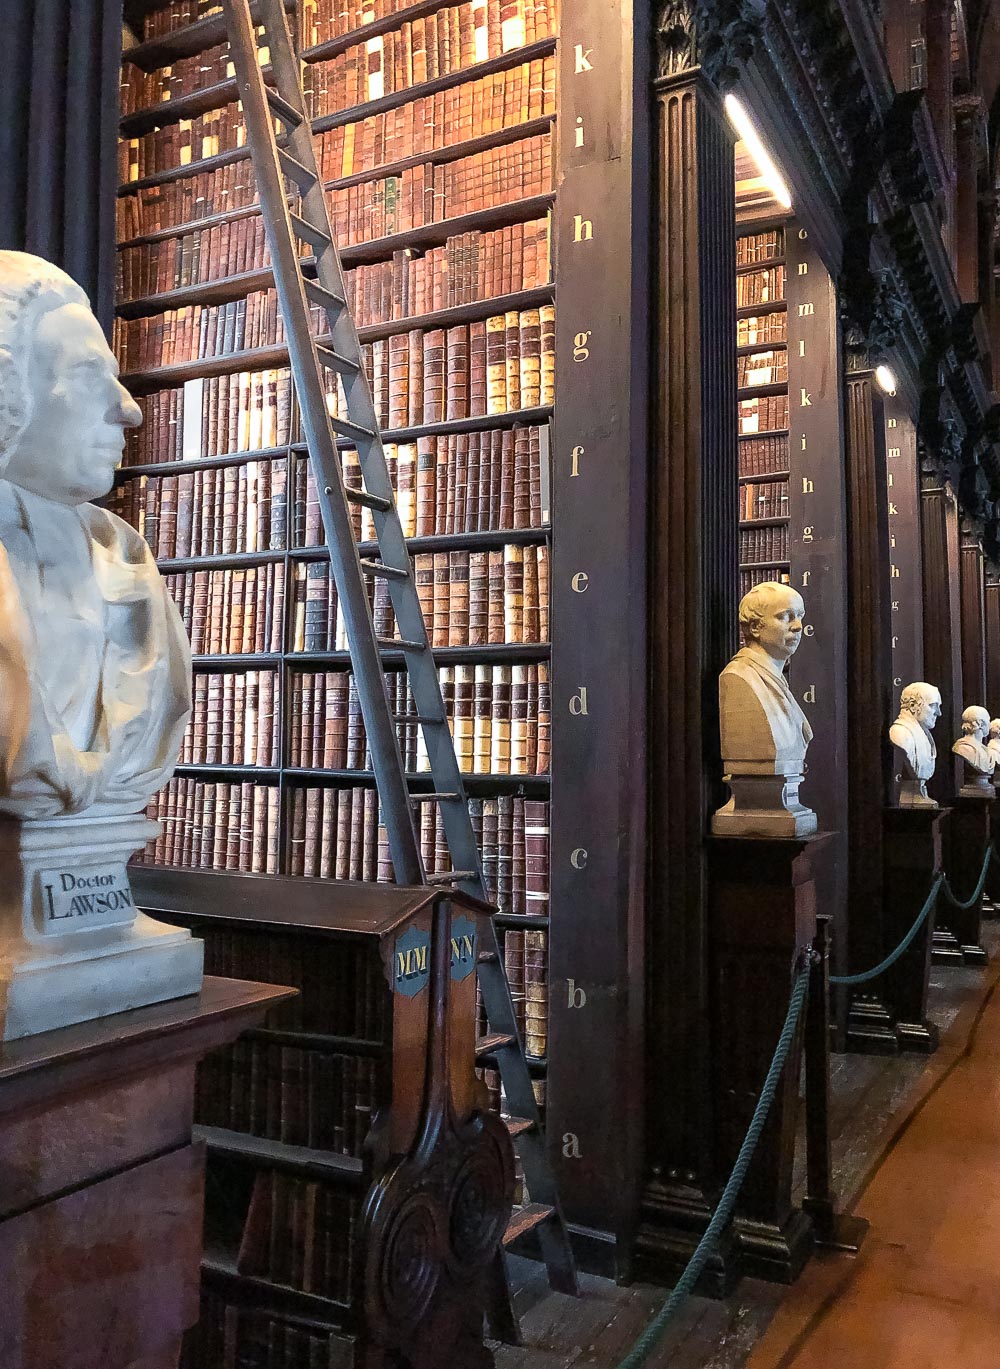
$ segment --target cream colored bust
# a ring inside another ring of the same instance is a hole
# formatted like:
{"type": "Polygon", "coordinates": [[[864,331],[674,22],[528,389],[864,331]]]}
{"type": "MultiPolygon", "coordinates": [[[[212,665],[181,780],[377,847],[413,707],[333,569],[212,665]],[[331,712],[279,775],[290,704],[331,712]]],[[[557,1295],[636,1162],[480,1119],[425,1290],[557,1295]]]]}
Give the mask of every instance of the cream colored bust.
{"type": "Polygon", "coordinates": [[[804,605],[801,597],[791,586],[766,581],[750,591],[740,602],[739,621],[743,645],[720,675],[720,731],[724,776],[733,797],[713,816],[712,831],[723,835],[804,836],[817,831],[816,814],[798,802],[798,788],[804,774],[806,751],[813,734],[810,725],[784,678],[784,667],[800,644],[803,627],[804,605]]]}
{"type": "Polygon", "coordinates": [[[901,754],[903,776],[900,782],[899,807],[938,807],[937,802],[926,794],[926,782],[933,776],[936,766],[936,746],[931,732],[941,714],[942,702],[938,688],[924,682],[914,682],[903,689],[900,702],[900,714],[890,728],[889,736],[893,745],[901,754]]]}
{"type": "Polygon", "coordinates": [[[986,740],[990,730],[990,718],[986,709],[979,706],[968,706],[962,714],[962,736],[952,745],[952,751],[965,761],[965,782],[959,790],[959,797],[995,798],[996,790],[991,782],[995,761],[986,745],[986,740]]]}
{"type": "Polygon", "coordinates": [[[2,1035],[10,1038],[197,990],[200,979],[200,944],[135,912],[124,867],[128,857],[159,830],[141,814],[150,797],[172,775],[190,708],[190,652],[181,621],[142,537],[118,517],[88,502],[109,492],[123,450],[125,430],[141,422],[141,412],[117,380],[117,366],[83,291],[64,273],[36,256],[0,251],[0,815],[0,848],[12,877],[0,897],[5,1003],[2,1035]]]}
{"type": "Polygon", "coordinates": [[[994,769],[1000,762],[1000,718],[991,720],[988,737],[987,749],[994,762],[994,769]]]}

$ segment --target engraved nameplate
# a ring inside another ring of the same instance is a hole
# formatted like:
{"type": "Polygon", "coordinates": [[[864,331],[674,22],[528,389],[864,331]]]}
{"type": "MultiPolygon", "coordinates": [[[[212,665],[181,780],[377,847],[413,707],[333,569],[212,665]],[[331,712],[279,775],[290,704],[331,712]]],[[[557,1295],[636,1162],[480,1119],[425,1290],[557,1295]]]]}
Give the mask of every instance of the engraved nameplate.
{"type": "Polygon", "coordinates": [[[71,866],[39,871],[38,878],[42,918],[41,930],[46,934],[63,934],[70,931],[117,925],[131,922],[136,914],[125,865],[118,863],[102,866],[85,865],[75,868],[71,866]]]}

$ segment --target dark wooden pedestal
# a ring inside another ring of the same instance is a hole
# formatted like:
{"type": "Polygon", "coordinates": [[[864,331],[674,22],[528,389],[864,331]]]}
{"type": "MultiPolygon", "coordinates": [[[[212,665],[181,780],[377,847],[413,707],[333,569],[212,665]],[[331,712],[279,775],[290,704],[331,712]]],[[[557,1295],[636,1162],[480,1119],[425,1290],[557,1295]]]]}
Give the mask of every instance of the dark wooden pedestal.
{"type": "MultiPolygon", "coordinates": [[[[971,894],[979,878],[986,849],[991,836],[995,799],[959,796],[953,804],[945,869],[955,896],[963,900],[971,894]]],[[[960,910],[943,898],[939,902],[938,923],[934,938],[932,955],[934,963],[946,965],[986,965],[988,956],[981,942],[982,897],[968,909],[960,910]]]]}
{"type": "MultiPolygon", "coordinates": [[[[942,869],[944,825],[951,809],[913,808],[888,808],[884,814],[884,955],[890,954],[907,935],[926,900],[937,872],[942,869]]],[[[937,1027],[927,1020],[927,1000],[936,909],[932,909],[921,930],[901,957],[881,976],[881,990],[895,1020],[894,1028],[900,1049],[931,1053],[938,1045],[937,1027]]]]}
{"type": "MultiPolygon", "coordinates": [[[[786,1016],[794,966],[816,936],[816,890],[812,864],[830,838],[822,835],[801,839],[711,838],[709,842],[709,901],[712,970],[713,1094],[717,1111],[715,1164],[720,1190],[729,1174],[750,1122],[786,1016]]],[[[809,1217],[792,1205],[791,1193],[802,1038],[806,1013],[802,1013],[798,1035],[738,1202],[734,1228],[740,1253],[741,1273],[780,1282],[794,1281],[811,1252],[813,1239],[809,1217]]]]}
{"type": "Polygon", "coordinates": [[[184,1331],[198,1319],[203,1196],[203,1148],[191,1142],[195,1068],[200,1057],[262,1020],[269,1006],[291,996],[290,990],[229,980],[206,979],[201,994],[6,1044],[0,1047],[0,1288],[0,1365],[15,1369],[175,1369],[184,1331]]]}
{"type": "MultiPolygon", "coordinates": [[[[982,917],[988,919],[1000,917],[1000,860],[994,859],[987,878],[982,905],[982,917]]],[[[995,801],[990,807],[990,838],[996,851],[1000,855],[1000,803],[995,801]]]]}

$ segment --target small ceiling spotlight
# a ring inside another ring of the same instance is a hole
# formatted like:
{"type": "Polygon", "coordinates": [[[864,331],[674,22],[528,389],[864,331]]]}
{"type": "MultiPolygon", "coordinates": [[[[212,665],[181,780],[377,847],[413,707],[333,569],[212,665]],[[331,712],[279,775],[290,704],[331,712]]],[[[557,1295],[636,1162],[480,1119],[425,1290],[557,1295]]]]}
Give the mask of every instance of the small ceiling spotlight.
{"type": "Polygon", "coordinates": [[[745,108],[736,96],[731,93],[725,96],[725,108],[730,121],[745,144],[756,165],[762,179],[775,200],[785,209],[791,209],[791,198],[789,189],[763,144],[745,108]]]}
{"type": "Polygon", "coordinates": [[[889,396],[895,395],[896,391],[896,379],[891,369],[883,363],[876,367],[875,374],[876,382],[884,393],[889,396]]]}

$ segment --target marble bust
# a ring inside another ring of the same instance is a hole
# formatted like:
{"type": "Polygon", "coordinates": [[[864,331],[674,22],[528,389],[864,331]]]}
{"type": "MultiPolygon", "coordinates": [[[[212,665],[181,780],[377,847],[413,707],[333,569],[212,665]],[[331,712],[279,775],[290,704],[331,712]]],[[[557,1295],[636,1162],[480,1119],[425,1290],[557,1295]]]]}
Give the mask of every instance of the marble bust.
{"type": "Polygon", "coordinates": [[[158,831],[141,813],[151,796],[172,774],[190,710],[190,651],[182,623],[143,538],[121,519],[90,502],[111,490],[128,428],[141,422],[141,411],[117,380],[117,365],[83,291],[63,271],[29,254],[0,250],[0,845],[13,878],[0,896],[0,989],[5,1039],[77,1021],[198,989],[201,944],[138,914],[132,905],[124,861],[158,831]]]}
{"type": "Polygon", "coordinates": [[[733,796],[713,817],[712,830],[719,835],[802,836],[817,831],[816,815],[798,801],[798,788],[804,774],[806,751],[813,734],[809,722],[786,682],[783,669],[798,647],[802,636],[804,607],[801,596],[789,585],[766,581],[752,589],[740,602],[739,621],[742,646],[720,675],[720,729],[724,776],[733,796]]]}
{"type": "Polygon", "coordinates": [[[962,714],[962,736],[952,745],[952,751],[965,761],[965,782],[959,790],[959,797],[995,798],[996,792],[990,778],[993,774],[995,761],[986,744],[990,729],[990,718],[986,709],[979,706],[968,706],[962,714]]]}
{"type": "Polygon", "coordinates": [[[914,682],[904,688],[901,695],[899,715],[889,730],[890,741],[901,754],[902,778],[900,782],[899,807],[938,807],[937,802],[926,794],[926,782],[933,776],[936,765],[936,745],[931,733],[941,714],[942,702],[938,688],[924,682],[914,682]]]}
{"type": "Polygon", "coordinates": [[[994,769],[1000,762],[1000,718],[991,720],[987,744],[987,749],[994,762],[994,769]]]}

